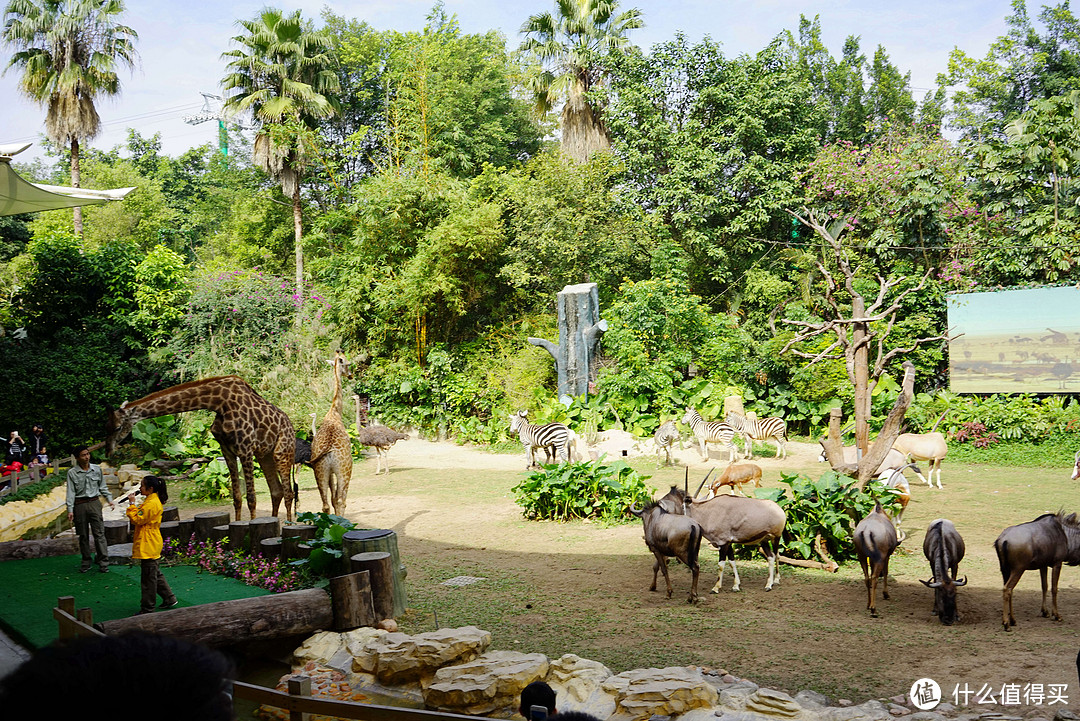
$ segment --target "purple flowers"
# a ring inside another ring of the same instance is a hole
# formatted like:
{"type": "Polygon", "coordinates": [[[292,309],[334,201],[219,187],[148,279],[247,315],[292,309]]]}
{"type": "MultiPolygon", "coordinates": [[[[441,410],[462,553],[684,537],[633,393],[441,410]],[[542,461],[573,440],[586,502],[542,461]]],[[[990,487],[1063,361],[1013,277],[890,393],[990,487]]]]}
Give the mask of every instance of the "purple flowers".
{"type": "Polygon", "coordinates": [[[163,549],[163,555],[175,563],[186,565],[194,565],[204,571],[238,579],[249,585],[278,593],[310,587],[311,583],[306,573],[299,568],[290,567],[275,559],[229,551],[225,548],[223,542],[195,542],[192,538],[185,541],[168,538],[163,549]]]}

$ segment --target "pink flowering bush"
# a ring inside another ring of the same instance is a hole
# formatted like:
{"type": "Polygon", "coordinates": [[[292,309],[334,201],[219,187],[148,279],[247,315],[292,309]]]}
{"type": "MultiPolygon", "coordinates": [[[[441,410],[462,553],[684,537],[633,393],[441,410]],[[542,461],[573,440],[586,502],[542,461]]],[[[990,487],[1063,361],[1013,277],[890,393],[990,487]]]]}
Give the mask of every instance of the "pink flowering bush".
{"type": "Polygon", "coordinates": [[[314,583],[309,573],[303,567],[291,566],[276,559],[227,550],[222,542],[195,542],[193,537],[185,541],[173,538],[167,539],[163,548],[163,557],[172,563],[179,565],[194,565],[203,571],[238,579],[248,585],[279,593],[313,587],[314,583]]]}

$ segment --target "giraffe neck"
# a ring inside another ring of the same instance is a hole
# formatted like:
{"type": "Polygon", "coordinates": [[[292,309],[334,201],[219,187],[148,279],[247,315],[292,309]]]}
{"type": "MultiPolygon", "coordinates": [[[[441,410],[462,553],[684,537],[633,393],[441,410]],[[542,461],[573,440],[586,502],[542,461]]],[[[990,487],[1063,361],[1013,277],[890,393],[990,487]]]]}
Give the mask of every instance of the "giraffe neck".
{"type": "Polygon", "coordinates": [[[341,389],[342,365],[340,361],[335,361],[334,368],[334,374],[335,390],[332,402],[332,407],[339,418],[343,418],[343,403],[341,389]]]}
{"type": "Polygon", "coordinates": [[[145,397],[128,403],[125,407],[125,411],[136,420],[196,410],[204,410],[219,411],[226,397],[215,389],[198,385],[190,386],[186,385],[153,393],[145,397]]]}

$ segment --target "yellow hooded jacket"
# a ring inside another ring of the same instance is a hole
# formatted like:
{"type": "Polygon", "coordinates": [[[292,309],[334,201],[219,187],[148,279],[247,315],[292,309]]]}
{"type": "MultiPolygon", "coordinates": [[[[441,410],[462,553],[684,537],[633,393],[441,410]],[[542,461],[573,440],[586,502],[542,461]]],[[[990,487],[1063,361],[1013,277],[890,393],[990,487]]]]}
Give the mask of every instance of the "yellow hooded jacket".
{"type": "Polygon", "coordinates": [[[131,505],[127,510],[126,514],[135,526],[132,550],[132,559],[156,559],[160,557],[163,544],[160,528],[163,512],[163,507],[156,493],[151,493],[140,506],[131,505]]]}

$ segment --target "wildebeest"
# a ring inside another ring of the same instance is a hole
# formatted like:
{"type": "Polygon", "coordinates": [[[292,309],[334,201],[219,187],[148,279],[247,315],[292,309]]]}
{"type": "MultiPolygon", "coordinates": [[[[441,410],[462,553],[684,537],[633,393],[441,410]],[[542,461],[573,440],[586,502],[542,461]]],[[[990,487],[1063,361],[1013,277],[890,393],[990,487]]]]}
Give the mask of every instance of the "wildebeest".
{"type": "Polygon", "coordinates": [[[933,432],[922,434],[905,433],[898,436],[892,447],[900,452],[913,461],[928,461],[929,467],[927,475],[925,479],[916,467],[915,472],[928,486],[933,486],[933,472],[937,469],[937,485],[939,489],[943,488],[941,481],[941,462],[947,456],[948,448],[944,435],[939,432],[933,432]]]}
{"type": "Polygon", "coordinates": [[[930,581],[920,581],[935,592],[934,613],[944,625],[951,625],[960,619],[956,604],[956,589],[966,584],[966,577],[962,580],[957,580],[958,566],[965,553],[965,544],[951,521],[947,519],[935,519],[926,529],[923,546],[923,552],[930,564],[932,576],[930,581]]]}
{"type": "Polygon", "coordinates": [[[706,500],[694,500],[684,491],[674,486],[660,501],[672,501],[675,512],[684,512],[700,524],[704,537],[719,551],[719,577],[711,592],[717,593],[721,590],[726,561],[730,563],[734,576],[733,591],[740,591],[740,582],[734,560],[732,544],[758,545],[768,561],[769,573],[766,590],[770,590],[778,580],[776,569],[776,558],[779,552],[779,540],[786,524],[786,515],[779,505],[770,500],[730,495],[722,495],[706,500]]]}
{"type": "Polygon", "coordinates": [[[1012,592],[1025,570],[1040,570],[1042,592],[1042,616],[1049,616],[1056,620],[1061,620],[1057,605],[1057,590],[1062,564],[1075,565],[1080,564],[1080,523],[1075,512],[1066,516],[1063,510],[1055,514],[1045,514],[1031,521],[1005,528],[994,543],[1004,583],[1003,592],[1003,626],[1006,631],[1016,624],[1012,606],[1012,592]],[[1052,611],[1047,610],[1047,571],[1053,567],[1052,584],[1052,611]]]}
{"type": "Polygon", "coordinates": [[[640,510],[631,505],[630,512],[643,520],[645,542],[655,556],[654,575],[650,591],[656,591],[657,572],[662,570],[667,588],[667,597],[671,598],[673,590],[667,567],[666,557],[675,557],[687,566],[692,571],[692,584],[688,602],[692,603],[698,598],[698,583],[700,567],[698,561],[702,532],[701,526],[691,518],[681,514],[669,512],[670,504],[663,500],[651,503],[640,510]]]}
{"type": "Polygon", "coordinates": [[[876,503],[875,509],[856,526],[853,536],[854,545],[863,571],[868,597],[868,608],[872,616],[877,617],[876,602],[876,590],[878,577],[883,580],[883,599],[889,599],[887,580],[889,560],[898,543],[896,530],[892,521],[882,508],[881,503],[876,503]]]}

